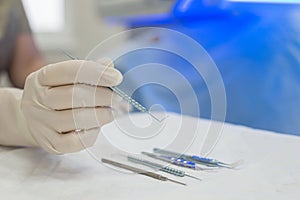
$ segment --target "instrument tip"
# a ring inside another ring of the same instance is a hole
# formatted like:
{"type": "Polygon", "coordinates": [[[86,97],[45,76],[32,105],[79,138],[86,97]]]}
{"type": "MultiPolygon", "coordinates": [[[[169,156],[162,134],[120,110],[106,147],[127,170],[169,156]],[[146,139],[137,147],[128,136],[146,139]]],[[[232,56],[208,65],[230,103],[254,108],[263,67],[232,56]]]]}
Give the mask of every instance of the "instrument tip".
{"type": "Polygon", "coordinates": [[[167,178],[167,180],[178,184],[186,186],[187,184],[182,182],[171,179],[167,178]]]}
{"type": "Polygon", "coordinates": [[[185,176],[196,179],[197,180],[201,181],[203,180],[197,177],[186,174],[185,175],[185,176]]]}

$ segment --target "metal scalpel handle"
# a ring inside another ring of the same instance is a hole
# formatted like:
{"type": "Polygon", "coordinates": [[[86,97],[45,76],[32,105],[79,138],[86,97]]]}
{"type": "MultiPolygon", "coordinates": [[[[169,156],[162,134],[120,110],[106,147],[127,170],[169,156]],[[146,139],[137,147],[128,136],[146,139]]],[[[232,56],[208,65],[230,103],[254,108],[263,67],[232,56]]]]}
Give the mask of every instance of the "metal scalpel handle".
{"type": "Polygon", "coordinates": [[[152,118],[159,122],[161,122],[166,118],[160,119],[159,119],[151,113],[143,106],[139,103],[124,92],[120,89],[117,87],[110,87],[113,91],[126,101],[134,107],[141,112],[149,114],[152,118]]]}
{"type": "MultiPolygon", "coordinates": [[[[117,94],[131,105],[141,112],[147,113],[148,114],[154,119],[159,122],[161,122],[166,118],[160,119],[159,119],[151,113],[143,106],[139,103],[124,92],[120,89],[117,87],[110,87],[110,89],[114,91],[117,94]]],[[[60,49],[66,56],[73,60],[77,60],[79,59],[73,56],[67,52],[61,49],[60,49]]]]}
{"type": "Polygon", "coordinates": [[[170,179],[166,177],[156,173],[151,172],[141,169],[131,166],[125,164],[110,160],[103,158],[100,160],[104,163],[108,164],[124,169],[146,176],[159,180],[164,181],[170,181],[178,184],[185,185],[187,184],[171,179],[170,179]]]}

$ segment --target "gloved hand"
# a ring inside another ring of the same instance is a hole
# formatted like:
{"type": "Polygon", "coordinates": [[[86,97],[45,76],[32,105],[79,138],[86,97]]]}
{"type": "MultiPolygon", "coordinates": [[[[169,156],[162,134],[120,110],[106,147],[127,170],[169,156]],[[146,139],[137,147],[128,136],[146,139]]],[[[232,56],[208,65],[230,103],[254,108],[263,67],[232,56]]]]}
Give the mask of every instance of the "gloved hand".
{"type": "Polygon", "coordinates": [[[108,87],[118,85],[122,80],[122,74],[111,65],[107,66],[99,63],[88,61],[72,60],[46,66],[28,76],[25,83],[22,99],[19,98],[20,94],[15,94],[10,91],[10,95],[15,96],[15,106],[21,105],[21,111],[16,116],[18,123],[20,134],[15,140],[7,140],[7,145],[18,145],[25,146],[34,145],[39,146],[49,152],[57,154],[75,152],[93,145],[98,135],[101,126],[113,120],[112,107],[119,102],[118,98],[108,87]],[[13,141],[19,141],[14,144],[13,141]]]}

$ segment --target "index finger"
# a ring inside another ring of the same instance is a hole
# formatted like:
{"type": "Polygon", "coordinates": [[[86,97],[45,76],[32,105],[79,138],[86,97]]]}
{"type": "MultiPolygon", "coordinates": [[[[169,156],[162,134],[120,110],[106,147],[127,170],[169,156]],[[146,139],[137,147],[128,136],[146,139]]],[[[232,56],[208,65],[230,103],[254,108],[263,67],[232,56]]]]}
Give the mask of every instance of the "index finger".
{"type": "Polygon", "coordinates": [[[117,69],[105,66],[99,63],[94,62],[90,61],[78,60],[71,60],[48,65],[44,67],[38,71],[38,80],[41,85],[48,86],[58,86],[63,85],[74,84],[78,83],[99,86],[104,86],[109,87],[117,85],[122,81],[122,75],[117,69]]]}

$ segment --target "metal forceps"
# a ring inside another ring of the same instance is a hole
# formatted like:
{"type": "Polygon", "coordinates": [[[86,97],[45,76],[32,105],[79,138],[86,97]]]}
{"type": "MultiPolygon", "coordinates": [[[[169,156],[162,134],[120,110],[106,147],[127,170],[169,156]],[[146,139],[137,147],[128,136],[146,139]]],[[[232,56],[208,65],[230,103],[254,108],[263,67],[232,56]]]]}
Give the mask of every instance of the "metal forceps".
{"type": "Polygon", "coordinates": [[[178,170],[178,169],[167,166],[150,161],[135,157],[131,156],[127,156],[127,160],[132,162],[135,163],[150,167],[151,168],[165,172],[171,174],[175,176],[181,177],[185,177],[185,176],[196,179],[201,181],[202,180],[194,176],[188,174],[184,171],[182,170],[178,170]]]}
{"type": "MultiPolygon", "coordinates": [[[[115,87],[108,87],[127,102],[134,107],[139,111],[143,113],[147,113],[149,115],[154,119],[159,122],[161,122],[166,118],[160,119],[159,119],[155,116],[146,108],[138,102],[124,92],[120,89],[118,87],[114,86],[115,87]]],[[[71,55],[65,51],[61,49],[61,50],[65,55],[73,60],[76,60],[79,59],[71,55]]]]}

